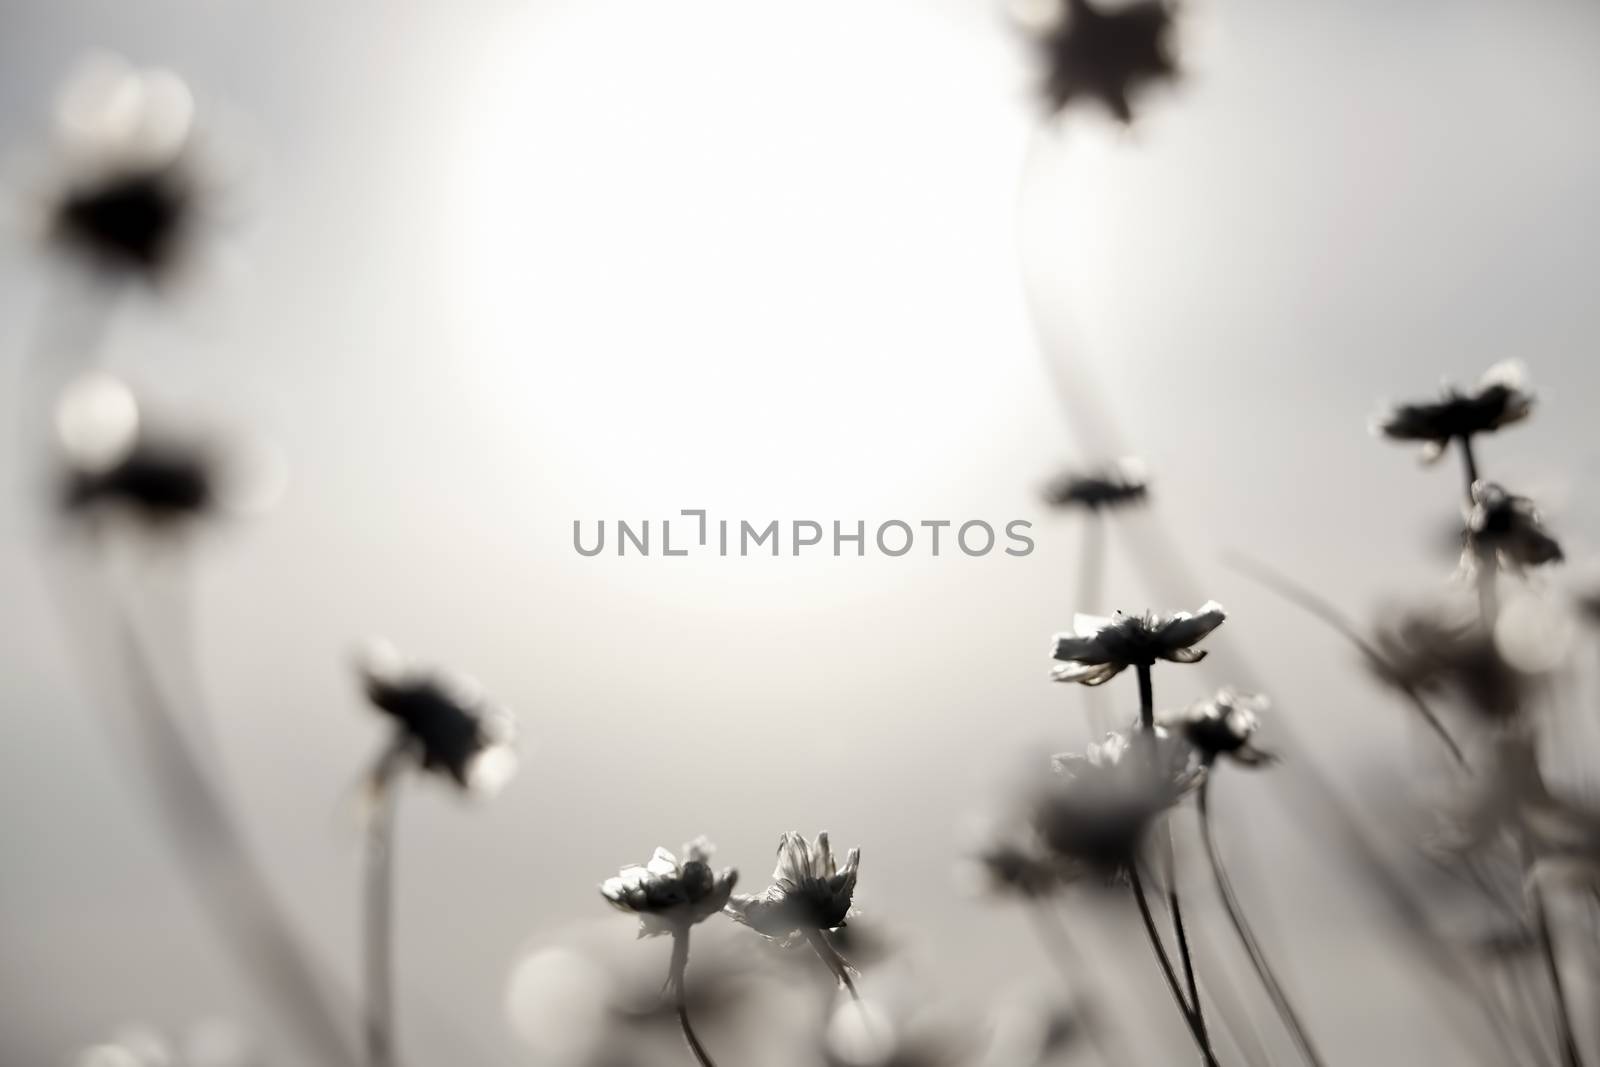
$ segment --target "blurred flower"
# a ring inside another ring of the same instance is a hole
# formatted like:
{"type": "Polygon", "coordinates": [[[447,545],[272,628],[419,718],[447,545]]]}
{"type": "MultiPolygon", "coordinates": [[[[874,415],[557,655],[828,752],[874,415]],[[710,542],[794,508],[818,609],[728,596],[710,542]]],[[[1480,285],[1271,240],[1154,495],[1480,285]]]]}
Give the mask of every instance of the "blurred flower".
{"type": "Polygon", "coordinates": [[[1212,697],[1192,704],[1184,711],[1162,717],[1162,724],[1188,741],[1208,765],[1223,755],[1245,766],[1259,766],[1272,762],[1276,756],[1255,746],[1254,735],[1259,726],[1258,713],[1266,708],[1270,702],[1264,696],[1239,693],[1225,686],[1212,697]]]}
{"type": "Polygon", "coordinates": [[[1524,367],[1517,361],[1506,361],[1490,367],[1476,387],[1464,392],[1446,384],[1441,400],[1397,405],[1372,419],[1373,430],[1395,440],[1424,442],[1423,457],[1427,463],[1437,459],[1451,440],[1493,431],[1528,417],[1535,397],[1526,388],[1524,367]]]}
{"type": "Polygon", "coordinates": [[[1084,508],[1092,511],[1145,501],[1148,494],[1148,478],[1143,464],[1133,458],[1124,458],[1093,469],[1077,471],[1066,471],[1047,484],[1043,491],[1045,502],[1051,506],[1063,508],[1084,508]]]}
{"type": "Polygon", "coordinates": [[[73,1060],[73,1067],[250,1067],[261,1062],[250,1039],[237,1025],[223,1019],[211,1019],[190,1025],[177,1041],[154,1028],[141,1024],[124,1026],[108,1041],[83,1048],[73,1060]]]}
{"type": "Polygon", "coordinates": [[[1051,107],[1057,112],[1085,98],[1097,101],[1119,121],[1130,124],[1133,117],[1133,97],[1151,84],[1176,78],[1177,68],[1170,41],[1174,19],[1171,5],[1163,0],[1142,0],[1105,6],[1086,0],[1062,0],[1054,18],[1038,37],[1047,67],[1042,91],[1051,107]]]}
{"type": "Polygon", "coordinates": [[[681,862],[667,849],[657,848],[647,865],[629,865],[600,885],[600,892],[615,908],[638,915],[641,922],[641,936],[664,934],[687,928],[720,912],[727,904],[737,879],[737,871],[730,867],[714,873],[709,864],[713,849],[709,841],[702,836],[684,846],[685,859],[681,862]]]}
{"type": "Polygon", "coordinates": [[[396,720],[398,742],[414,756],[423,770],[447,775],[460,786],[480,792],[493,792],[510,779],[517,765],[513,747],[514,721],[508,711],[490,703],[476,684],[462,677],[421,671],[408,664],[391,645],[376,641],[363,649],[358,668],[368,700],[379,710],[396,720]]]}
{"type": "Polygon", "coordinates": [[[1064,872],[1057,858],[1044,843],[1033,825],[1013,821],[991,827],[977,842],[970,855],[971,869],[980,876],[983,887],[993,893],[1034,899],[1050,895],[1062,886],[1064,872]]]}
{"type": "Polygon", "coordinates": [[[828,1018],[823,1037],[823,1061],[826,1067],[955,1067],[974,1063],[980,1044],[975,1035],[953,1024],[950,1012],[918,1003],[908,1003],[905,996],[838,1004],[828,1018]]]}
{"type": "Polygon", "coordinates": [[[48,235],[62,244],[87,253],[101,263],[154,277],[167,271],[180,257],[204,197],[204,182],[195,158],[194,101],[187,84],[168,70],[137,70],[116,56],[98,56],[84,65],[62,92],[56,113],[56,138],[62,173],[46,210],[48,235]]]}
{"type": "Polygon", "coordinates": [[[798,832],[787,832],[781,835],[773,884],[760,896],[734,895],[729,906],[733,916],[769,938],[787,939],[806,931],[834,929],[845,925],[857,880],[860,849],[850,849],[843,866],[837,868],[826,831],[818,834],[814,845],[798,832]]]}
{"type": "Polygon", "coordinates": [[[1469,575],[1488,562],[1496,561],[1505,569],[1518,573],[1526,567],[1562,561],[1563,557],[1560,545],[1544,528],[1540,514],[1531,499],[1509,493],[1496,483],[1479,480],[1471,486],[1472,505],[1467,519],[1466,546],[1462,559],[1462,567],[1469,575]]]}
{"type": "Polygon", "coordinates": [[[1136,863],[1146,834],[1153,823],[1200,783],[1206,771],[1199,754],[1187,741],[1159,729],[1109,734],[1103,741],[1089,746],[1084,755],[1066,754],[1053,757],[1057,774],[1035,797],[1030,819],[1040,840],[1065,864],[1068,878],[1090,875],[1109,882],[1136,863]]]}
{"type": "Polygon", "coordinates": [[[1381,681],[1425,693],[1445,692],[1488,718],[1501,718],[1516,714],[1524,696],[1528,676],[1511,665],[1501,653],[1494,634],[1484,625],[1478,605],[1466,597],[1448,597],[1403,608],[1376,628],[1373,639],[1379,656],[1371,664],[1381,681]]]}
{"type": "Polygon", "coordinates": [[[166,524],[207,512],[217,503],[217,481],[211,457],[195,445],[159,439],[148,424],[131,389],[121,381],[104,373],[91,373],[67,387],[56,409],[57,435],[67,463],[63,493],[64,505],[74,513],[102,507],[120,507],[156,524],[166,524]]]}
{"type": "Polygon", "coordinates": [[[1222,605],[1210,600],[1195,613],[1178,612],[1162,615],[1148,612],[1137,615],[1118,613],[1111,619],[1080,614],[1074,618],[1074,633],[1055,635],[1053,657],[1066,665],[1054,668],[1051,676],[1057,681],[1079,683],[1092,686],[1103,684],[1130,666],[1151,666],[1157,659],[1180,663],[1196,663],[1207,653],[1192,649],[1227,618],[1222,605]]]}

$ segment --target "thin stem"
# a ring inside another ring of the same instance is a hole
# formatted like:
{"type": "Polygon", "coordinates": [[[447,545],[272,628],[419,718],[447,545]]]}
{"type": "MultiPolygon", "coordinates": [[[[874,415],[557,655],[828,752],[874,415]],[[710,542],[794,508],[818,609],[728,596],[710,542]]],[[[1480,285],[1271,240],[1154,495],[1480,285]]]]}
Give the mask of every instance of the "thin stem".
{"type": "Polygon", "coordinates": [[[695,1032],[688,1015],[686,989],[686,970],[688,958],[690,930],[688,926],[683,926],[673,932],[673,947],[668,982],[674,993],[675,1009],[684,1038],[700,1067],[715,1067],[714,1063],[695,1032]]]}
{"type": "Polygon", "coordinates": [[[364,894],[364,968],[366,991],[364,1030],[369,1067],[392,1067],[395,1057],[393,994],[393,939],[394,833],[397,799],[396,781],[405,749],[399,740],[384,751],[372,773],[366,831],[366,864],[364,894]]]}
{"type": "Polygon", "coordinates": [[[1461,454],[1465,479],[1465,491],[1467,503],[1470,507],[1474,503],[1472,490],[1474,485],[1479,480],[1478,469],[1471,437],[1470,435],[1463,435],[1456,438],[1461,454]]]}
{"type": "Polygon", "coordinates": [[[1161,938],[1148,902],[1136,865],[1130,865],[1128,871],[1131,887],[1149,940],[1169,989],[1200,1052],[1207,1067],[1218,1067],[1218,1063],[1201,1027],[1186,1001],[1184,993],[1161,938]]]}
{"type": "Polygon", "coordinates": [[[1314,1067],[1324,1067],[1322,1059],[1287,995],[1272,970],[1246,918],[1224,866],[1213,835],[1209,803],[1210,774],[1201,780],[1198,793],[1198,808],[1202,838],[1226,913],[1262,984],[1306,1062],[1314,1067]]]}
{"type": "Polygon", "coordinates": [[[805,933],[806,938],[819,958],[855,1001],[859,1003],[861,998],[853,980],[848,963],[831,942],[826,931],[819,929],[807,929],[805,933]]]}
{"type": "Polygon", "coordinates": [[[1553,991],[1558,1036],[1565,1067],[1582,1067],[1583,1063],[1570,1014],[1554,938],[1542,887],[1535,884],[1532,895],[1533,912],[1542,955],[1553,991]]]}
{"type": "Polygon", "coordinates": [[[1148,664],[1138,664],[1136,668],[1138,680],[1140,699],[1140,725],[1143,730],[1149,731],[1154,729],[1154,708],[1152,674],[1152,667],[1148,664]]]}
{"type": "Polygon", "coordinates": [[[1168,890],[1167,899],[1172,918],[1175,936],[1196,1027],[1201,1038],[1209,1046],[1210,1040],[1204,1016],[1203,1007],[1187,935],[1183,921],[1180,902],[1175,883],[1175,872],[1168,871],[1173,880],[1168,890]]]}

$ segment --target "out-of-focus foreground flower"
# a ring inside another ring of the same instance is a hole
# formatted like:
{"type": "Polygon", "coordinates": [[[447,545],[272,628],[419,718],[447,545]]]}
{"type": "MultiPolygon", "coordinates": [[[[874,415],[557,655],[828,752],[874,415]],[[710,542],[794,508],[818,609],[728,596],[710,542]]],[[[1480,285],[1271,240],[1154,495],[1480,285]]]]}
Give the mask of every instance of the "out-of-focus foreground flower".
{"type": "Polygon", "coordinates": [[[714,848],[706,838],[700,837],[684,846],[684,858],[681,862],[668,850],[658,847],[647,864],[627,866],[601,884],[600,891],[607,901],[620,910],[638,915],[641,921],[641,936],[665,934],[692,926],[720,912],[727,905],[738,876],[733,867],[714,872],[709,863],[714,848]]]}
{"type": "Polygon", "coordinates": [[[1143,502],[1148,498],[1149,479],[1144,464],[1132,458],[1124,458],[1096,468],[1064,471],[1046,485],[1042,495],[1048,505],[1060,508],[1080,508],[1095,511],[1143,502]]]}
{"type": "Polygon", "coordinates": [[[1472,505],[1468,515],[1466,529],[1466,546],[1462,559],[1463,569],[1472,574],[1485,565],[1496,564],[1514,573],[1520,573],[1524,568],[1562,561],[1564,557],[1559,542],[1545,529],[1540,513],[1530,498],[1509,493],[1498,484],[1480,480],[1471,485],[1472,505]]]}
{"type": "Polygon", "coordinates": [[[1038,33],[1038,43],[1047,66],[1042,91],[1050,107],[1058,112],[1085,99],[1096,101],[1123,124],[1133,121],[1134,99],[1149,86],[1176,78],[1177,66],[1172,43],[1174,20],[1172,5],[1164,0],[1134,0],[1128,3],[1102,5],[1088,0],[1060,0],[1038,33]]]}
{"type": "Polygon", "coordinates": [[[1133,615],[1118,612],[1112,619],[1086,615],[1075,616],[1073,632],[1054,637],[1053,657],[1064,664],[1052,671],[1053,680],[1094,686],[1102,684],[1129,667],[1149,667],[1158,659],[1181,663],[1196,663],[1207,654],[1192,648],[1225,621],[1226,612],[1216,601],[1209,601],[1194,613],[1180,611],[1162,615],[1149,612],[1133,615]]]}

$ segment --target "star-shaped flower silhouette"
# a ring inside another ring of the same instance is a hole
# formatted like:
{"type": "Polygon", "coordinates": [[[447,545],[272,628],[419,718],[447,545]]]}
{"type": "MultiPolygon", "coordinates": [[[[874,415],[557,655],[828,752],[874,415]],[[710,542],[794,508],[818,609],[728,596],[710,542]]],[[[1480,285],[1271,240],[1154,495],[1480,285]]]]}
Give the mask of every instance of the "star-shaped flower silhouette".
{"type": "Polygon", "coordinates": [[[1058,112],[1085,98],[1095,100],[1121,122],[1130,123],[1133,118],[1133,98],[1150,84],[1173,79],[1178,71],[1171,44],[1173,17],[1171,5],[1163,0],[1141,0],[1113,7],[1103,7],[1088,0],[1066,0],[1060,19],[1040,38],[1048,68],[1042,90],[1053,109],[1058,112]]]}

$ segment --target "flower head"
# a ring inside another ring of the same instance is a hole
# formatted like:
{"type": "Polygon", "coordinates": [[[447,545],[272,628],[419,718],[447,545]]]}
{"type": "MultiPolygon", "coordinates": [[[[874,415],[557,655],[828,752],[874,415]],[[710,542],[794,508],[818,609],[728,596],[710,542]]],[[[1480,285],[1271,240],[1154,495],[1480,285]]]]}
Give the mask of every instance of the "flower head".
{"type": "Polygon", "coordinates": [[[1097,101],[1120,122],[1131,123],[1133,116],[1133,97],[1150,84],[1175,78],[1178,70],[1171,46],[1173,15],[1171,5],[1163,0],[1144,0],[1104,7],[1089,0],[1063,0],[1057,17],[1041,36],[1039,42],[1048,68],[1042,89],[1049,105],[1057,112],[1085,98],[1097,101]]]}
{"type": "Polygon", "coordinates": [[[184,82],[168,70],[137,70],[120,59],[103,55],[85,66],[63,91],[57,111],[56,136],[63,174],[45,212],[48,236],[107,265],[151,276],[163,273],[177,261],[204,199],[204,181],[196,163],[193,97],[184,82]]]}
{"type": "Polygon", "coordinates": [[[422,769],[446,775],[461,787],[490,793],[505,783],[515,771],[514,721],[508,711],[489,702],[479,687],[468,679],[436,672],[425,672],[410,665],[388,644],[376,641],[365,649],[358,667],[367,697],[375,708],[394,719],[400,743],[417,759],[422,769]]]}
{"type": "Polygon", "coordinates": [[[1050,895],[1063,885],[1065,872],[1056,855],[1045,845],[1032,823],[1010,822],[989,828],[970,853],[969,868],[981,878],[982,887],[998,895],[1007,895],[1033,899],[1050,895]]]}
{"type": "Polygon", "coordinates": [[[1036,797],[1031,816],[1035,833],[1074,876],[1087,874],[1112,880],[1137,862],[1147,830],[1201,781],[1206,771],[1199,754],[1186,740],[1159,729],[1109,734],[1103,741],[1090,745],[1083,755],[1065,754],[1054,757],[1057,775],[1036,797]]]}
{"type": "Polygon", "coordinates": [[[1401,610],[1376,628],[1373,641],[1379,655],[1373,666],[1380,680],[1426,693],[1446,692],[1490,719],[1501,719],[1516,713],[1522,702],[1529,678],[1504,658],[1494,633],[1485,626],[1476,604],[1467,599],[1451,597],[1401,610]]]}
{"type": "Polygon", "coordinates": [[[1471,486],[1472,505],[1466,522],[1466,545],[1462,559],[1463,569],[1469,573],[1488,562],[1495,561],[1507,570],[1518,572],[1527,567],[1562,561],[1563,555],[1559,542],[1549,534],[1536,507],[1530,498],[1509,493],[1498,484],[1480,480],[1471,486]]]}
{"type": "Polygon", "coordinates": [[[1145,501],[1148,494],[1148,478],[1143,464],[1133,458],[1124,458],[1096,468],[1066,471],[1047,484],[1043,491],[1045,502],[1054,508],[1083,508],[1093,511],[1145,501]]]}
{"type": "Polygon", "coordinates": [[[1239,693],[1225,686],[1212,697],[1195,703],[1180,713],[1162,717],[1162,724],[1188,741],[1208,765],[1223,755],[1245,766],[1258,766],[1272,762],[1276,757],[1254,745],[1254,735],[1259,726],[1258,712],[1265,709],[1269,702],[1264,696],[1239,693]]]}
{"type": "Polygon", "coordinates": [[[1451,440],[1493,431],[1527,417],[1531,412],[1534,397],[1526,387],[1524,368],[1519,361],[1506,361],[1491,367],[1474,388],[1463,391],[1447,384],[1439,400],[1397,405],[1372,420],[1373,430],[1395,440],[1424,442],[1423,459],[1429,462],[1437,459],[1451,440]]]}
{"type": "Polygon", "coordinates": [[[713,850],[709,841],[701,837],[684,845],[682,862],[665,848],[657,848],[646,865],[629,865],[601,884],[600,891],[607,901],[620,910],[638,915],[641,921],[641,936],[681,931],[718,913],[727,905],[738,876],[733,867],[714,872],[709,863],[713,850]]]}
{"type": "Polygon", "coordinates": [[[814,843],[798,832],[787,832],[781,835],[772,885],[760,896],[735,895],[728,906],[734,918],[768,937],[787,940],[799,934],[835,929],[844,926],[850,911],[860,857],[859,849],[850,849],[843,865],[837,867],[826,831],[818,834],[814,843]]]}
{"type": "Polygon", "coordinates": [[[1073,633],[1055,636],[1053,656],[1064,664],[1053,669],[1052,676],[1056,681],[1075,682],[1092,686],[1103,684],[1130,666],[1151,666],[1157,659],[1180,663],[1196,663],[1207,654],[1193,648],[1227,618],[1223,607],[1210,600],[1195,613],[1181,611],[1162,615],[1148,612],[1135,615],[1118,613],[1110,619],[1085,615],[1075,616],[1073,633]]]}

